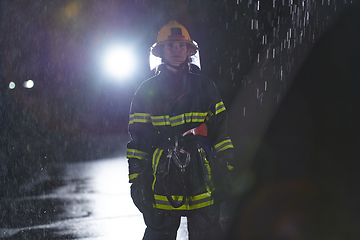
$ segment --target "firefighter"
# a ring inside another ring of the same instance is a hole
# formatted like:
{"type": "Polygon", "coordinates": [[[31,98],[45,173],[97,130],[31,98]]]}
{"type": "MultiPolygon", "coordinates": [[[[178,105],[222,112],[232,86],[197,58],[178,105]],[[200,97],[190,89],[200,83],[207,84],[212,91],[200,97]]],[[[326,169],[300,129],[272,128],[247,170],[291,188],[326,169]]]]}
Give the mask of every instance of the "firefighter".
{"type": "Polygon", "coordinates": [[[224,104],[214,83],[206,77],[193,73],[192,69],[197,69],[191,61],[196,55],[198,60],[198,46],[190,37],[185,27],[175,21],[171,21],[160,29],[156,42],[151,49],[152,57],[161,59],[161,63],[157,68],[156,75],[141,84],[134,96],[131,104],[128,129],[132,140],[127,144],[127,155],[129,167],[129,180],[131,184],[131,196],[135,205],[143,214],[144,220],[147,227],[143,239],[175,239],[180,223],[181,216],[187,216],[189,239],[221,239],[222,230],[219,221],[221,197],[224,193],[224,185],[227,177],[233,168],[233,145],[227,133],[227,114],[224,104]]]}

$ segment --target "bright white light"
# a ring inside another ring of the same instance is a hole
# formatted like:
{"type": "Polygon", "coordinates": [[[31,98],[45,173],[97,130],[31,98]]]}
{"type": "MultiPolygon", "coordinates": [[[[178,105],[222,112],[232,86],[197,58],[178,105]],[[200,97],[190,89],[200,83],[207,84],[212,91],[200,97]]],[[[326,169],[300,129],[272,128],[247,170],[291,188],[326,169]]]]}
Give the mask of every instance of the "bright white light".
{"type": "Polygon", "coordinates": [[[120,80],[124,79],[132,74],[135,68],[135,62],[134,55],[130,49],[129,48],[117,46],[118,47],[113,47],[108,49],[105,53],[104,58],[104,67],[105,71],[109,76],[117,79],[120,80]]]}
{"type": "Polygon", "coordinates": [[[16,86],[14,82],[10,82],[9,85],[9,89],[14,89],[16,86]]]}
{"type": "Polygon", "coordinates": [[[34,82],[31,80],[27,80],[29,81],[25,81],[23,84],[23,87],[28,88],[32,88],[34,86],[34,82]]]}

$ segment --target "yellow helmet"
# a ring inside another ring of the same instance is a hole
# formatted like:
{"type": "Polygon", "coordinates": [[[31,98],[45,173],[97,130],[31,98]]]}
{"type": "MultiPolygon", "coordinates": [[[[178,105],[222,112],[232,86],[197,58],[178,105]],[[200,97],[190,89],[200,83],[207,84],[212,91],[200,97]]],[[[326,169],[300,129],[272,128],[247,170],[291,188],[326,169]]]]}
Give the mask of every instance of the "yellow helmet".
{"type": "Polygon", "coordinates": [[[153,55],[157,57],[161,57],[161,54],[159,46],[171,42],[183,42],[189,44],[190,48],[190,54],[191,56],[195,54],[198,49],[197,44],[193,41],[192,41],[188,32],[184,26],[173,20],[162,27],[158,33],[157,39],[156,43],[152,46],[151,50],[153,55]]]}

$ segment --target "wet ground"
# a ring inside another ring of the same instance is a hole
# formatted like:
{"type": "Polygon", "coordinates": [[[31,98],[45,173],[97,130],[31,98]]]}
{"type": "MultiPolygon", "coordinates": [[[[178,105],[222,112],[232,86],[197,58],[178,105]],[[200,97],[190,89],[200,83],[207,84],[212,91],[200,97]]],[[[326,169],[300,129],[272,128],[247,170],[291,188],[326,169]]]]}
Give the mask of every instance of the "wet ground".
{"type": "MultiPolygon", "coordinates": [[[[0,239],[31,239],[87,239],[91,240],[100,239],[104,240],[121,239],[142,239],[145,228],[141,214],[133,204],[130,195],[127,171],[127,159],[119,158],[76,163],[72,163],[56,167],[56,171],[51,171],[42,177],[33,178],[40,179],[35,182],[30,182],[28,187],[31,191],[26,196],[2,198],[0,206],[1,214],[0,239]]],[[[182,223],[178,232],[178,239],[187,240],[186,220],[182,218],[182,223]]]]}

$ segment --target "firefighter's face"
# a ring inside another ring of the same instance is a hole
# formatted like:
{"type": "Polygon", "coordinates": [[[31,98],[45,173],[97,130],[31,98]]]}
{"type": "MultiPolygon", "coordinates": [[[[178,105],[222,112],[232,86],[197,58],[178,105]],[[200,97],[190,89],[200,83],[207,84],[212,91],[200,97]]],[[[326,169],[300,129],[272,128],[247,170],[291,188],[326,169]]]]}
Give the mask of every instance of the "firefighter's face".
{"type": "Polygon", "coordinates": [[[168,43],[164,44],[164,48],[163,55],[166,60],[171,64],[175,66],[178,66],[185,61],[188,56],[189,56],[190,50],[188,50],[187,45],[186,43],[180,42],[171,42],[173,43],[168,43]]]}

